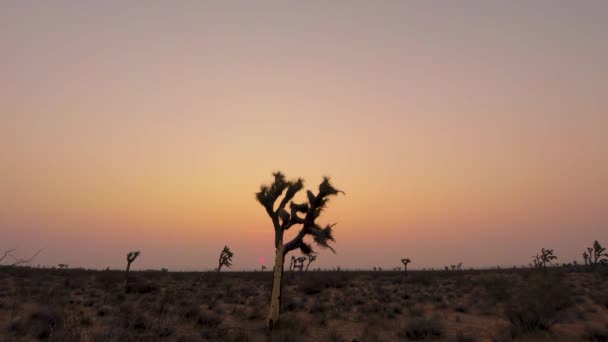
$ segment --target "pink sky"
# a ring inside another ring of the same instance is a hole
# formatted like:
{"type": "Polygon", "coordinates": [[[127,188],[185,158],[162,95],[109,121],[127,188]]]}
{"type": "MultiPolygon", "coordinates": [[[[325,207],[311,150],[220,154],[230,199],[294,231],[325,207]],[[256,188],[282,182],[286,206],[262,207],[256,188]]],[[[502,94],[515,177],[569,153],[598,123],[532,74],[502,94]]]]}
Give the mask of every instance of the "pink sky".
{"type": "Polygon", "coordinates": [[[524,264],[542,247],[554,248],[560,262],[582,261],[580,255],[596,238],[608,245],[608,81],[607,2],[538,1],[530,4],[471,1],[460,3],[394,2],[381,5],[355,1],[341,4],[268,2],[260,6],[244,1],[218,4],[148,2],[144,4],[12,1],[0,3],[0,233],[0,249],[17,248],[23,255],[44,247],[37,263],[103,268],[122,267],[128,250],[142,250],[134,269],[166,267],[175,270],[212,269],[224,244],[235,250],[234,270],[259,268],[261,257],[271,267],[273,240],[272,224],[252,195],[274,170],[283,170],[290,177],[305,177],[307,188],[315,189],[324,174],[348,194],[333,199],[320,222],[336,225],[336,255],[324,250],[313,267],[369,268],[398,266],[400,258],[411,257],[413,269],[463,262],[465,267],[524,264]]]}

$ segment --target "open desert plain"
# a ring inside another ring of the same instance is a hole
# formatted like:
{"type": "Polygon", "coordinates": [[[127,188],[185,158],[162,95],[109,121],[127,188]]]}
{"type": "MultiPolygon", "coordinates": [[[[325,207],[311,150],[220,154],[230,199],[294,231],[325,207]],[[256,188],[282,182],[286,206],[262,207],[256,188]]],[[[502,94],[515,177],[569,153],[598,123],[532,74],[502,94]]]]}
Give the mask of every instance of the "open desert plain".
{"type": "Polygon", "coordinates": [[[185,273],[154,271],[135,272],[126,289],[123,284],[124,272],[71,269],[1,268],[0,305],[1,341],[332,341],[404,341],[408,340],[469,341],[606,341],[608,337],[608,267],[595,271],[582,267],[569,266],[540,270],[529,269],[436,271],[410,271],[407,276],[398,271],[297,271],[287,277],[283,294],[281,327],[269,333],[265,324],[272,280],[272,272],[185,273]]]}

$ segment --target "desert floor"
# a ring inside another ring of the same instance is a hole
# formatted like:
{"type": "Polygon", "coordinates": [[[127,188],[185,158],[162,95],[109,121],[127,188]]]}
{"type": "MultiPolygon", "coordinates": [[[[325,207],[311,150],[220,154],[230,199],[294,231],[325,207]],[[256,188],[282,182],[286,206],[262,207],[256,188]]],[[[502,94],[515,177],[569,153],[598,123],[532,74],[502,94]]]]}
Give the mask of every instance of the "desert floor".
{"type": "Polygon", "coordinates": [[[370,272],[325,271],[285,273],[285,277],[280,328],[269,334],[265,328],[272,276],[271,272],[186,273],[153,271],[131,272],[131,281],[125,289],[123,272],[74,269],[43,269],[24,267],[0,267],[0,341],[154,341],[159,340],[176,341],[369,341],[419,340],[477,341],[543,340],[550,341],[608,341],[608,266],[592,269],[579,266],[550,268],[546,270],[522,269],[447,271],[410,271],[407,277],[403,272],[370,272]]]}

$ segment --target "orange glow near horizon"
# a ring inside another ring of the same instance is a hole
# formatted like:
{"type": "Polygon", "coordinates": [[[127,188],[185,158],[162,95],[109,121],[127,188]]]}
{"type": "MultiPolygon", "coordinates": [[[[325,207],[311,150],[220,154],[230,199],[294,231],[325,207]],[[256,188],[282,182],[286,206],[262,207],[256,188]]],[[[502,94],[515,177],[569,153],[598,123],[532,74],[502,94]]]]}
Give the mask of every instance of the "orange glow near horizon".
{"type": "Polygon", "coordinates": [[[332,4],[298,4],[298,10],[279,4],[262,9],[243,3],[238,6],[213,5],[122,7],[75,4],[69,8],[44,4],[1,5],[0,20],[5,26],[0,34],[4,53],[0,66],[0,162],[0,211],[1,249],[16,248],[24,253],[44,247],[38,262],[46,266],[61,263],[86,267],[121,267],[127,250],[143,251],[134,268],[211,269],[224,244],[235,252],[234,269],[258,269],[261,262],[272,267],[273,233],[269,218],[253,197],[260,184],[269,182],[271,171],[283,170],[289,178],[304,177],[307,189],[315,190],[324,174],[347,194],[332,199],[320,222],[336,223],[337,255],[323,250],[314,267],[370,268],[376,266],[391,268],[403,257],[412,258],[411,268],[436,267],[462,260],[466,267],[524,264],[542,247],[554,248],[561,263],[574,261],[595,238],[608,244],[608,100],[605,95],[608,48],[603,42],[608,28],[600,9],[555,7],[550,14],[519,8],[518,23],[504,16],[504,8],[479,4],[480,16],[462,12],[459,6],[445,4],[445,18],[437,19],[431,4],[388,4],[386,9],[359,2],[346,9],[332,4]],[[581,36],[576,36],[560,24],[566,18],[577,21],[581,36]]]}

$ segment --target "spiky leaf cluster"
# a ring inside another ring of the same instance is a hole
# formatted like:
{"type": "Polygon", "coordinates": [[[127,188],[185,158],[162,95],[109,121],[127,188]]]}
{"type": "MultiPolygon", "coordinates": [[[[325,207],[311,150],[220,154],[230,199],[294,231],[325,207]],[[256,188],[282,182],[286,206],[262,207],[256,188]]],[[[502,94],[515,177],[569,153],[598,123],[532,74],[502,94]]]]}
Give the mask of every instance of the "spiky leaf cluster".
{"type": "Polygon", "coordinates": [[[315,243],[322,248],[328,248],[335,252],[329,244],[335,240],[333,234],[333,225],[320,226],[316,222],[331,197],[343,192],[333,186],[328,177],[324,177],[318,188],[316,196],[312,191],[307,190],[307,203],[294,203],[293,199],[297,193],[303,189],[304,181],[300,178],[288,181],[282,172],[273,173],[274,180],[272,184],[261,186],[259,191],[255,195],[258,202],[265,208],[273,223],[275,231],[275,248],[282,240],[283,232],[295,225],[302,225],[299,233],[290,241],[285,244],[285,253],[299,248],[303,254],[308,255],[314,253],[312,246],[304,241],[304,237],[310,235],[315,243]]]}
{"type": "Polygon", "coordinates": [[[129,264],[133,262],[140,254],[140,251],[132,251],[127,254],[127,260],[129,264]]]}
{"type": "Polygon", "coordinates": [[[228,246],[224,246],[224,247],[220,255],[220,260],[219,258],[220,266],[225,266],[231,269],[232,264],[231,262],[234,255],[233,253],[228,246]]]}

